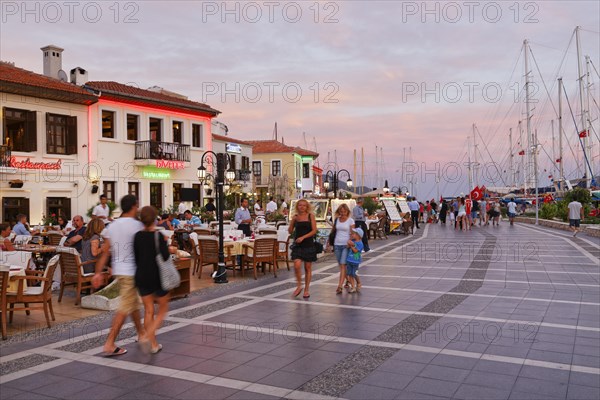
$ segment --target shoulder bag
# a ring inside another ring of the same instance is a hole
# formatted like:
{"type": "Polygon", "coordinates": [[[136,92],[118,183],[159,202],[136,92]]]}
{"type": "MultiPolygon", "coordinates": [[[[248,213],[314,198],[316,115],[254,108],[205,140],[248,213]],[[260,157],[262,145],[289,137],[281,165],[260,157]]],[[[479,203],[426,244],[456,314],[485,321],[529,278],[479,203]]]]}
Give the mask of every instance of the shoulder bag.
{"type": "Polygon", "coordinates": [[[159,236],[162,235],[157,231],[155,237],[156,252],[155,259],[158,266],[161,285],[162,289],[166,291],[169,291],[179,286],[180,284],[180,275],[175,266],[171,257],[169,256],[167,260],[165,261],[160,250],[159,236]]]}
{"type": "Polygon", "coordinates": [[[328,238],[328,242],[330,246],[334,246],[335,239],[336,233],[337,217],[334,221],[333,227],[330,233],[328,238]]]}
{"type": "MultiPolygon", "coordinates": [[[[324,249],[324,245],[317,240],[317,235],[315,235],[313,236],[314,246],[316,254],[320,254],[323,253],[324,249]]],[[[312,223],[312,218],[310,213],[309,216],[309,220],[311,220],[311,225],[312,223]]]]}

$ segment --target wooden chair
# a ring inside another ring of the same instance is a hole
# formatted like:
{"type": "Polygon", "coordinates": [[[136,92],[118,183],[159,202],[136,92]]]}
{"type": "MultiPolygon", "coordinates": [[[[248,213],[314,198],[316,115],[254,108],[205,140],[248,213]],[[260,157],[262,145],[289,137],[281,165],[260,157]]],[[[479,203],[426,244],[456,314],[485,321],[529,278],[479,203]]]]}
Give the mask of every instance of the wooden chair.
{"type": "Polygon", "coordinates": [[[375,234],[381,239],[387,239],[386,228],[387,219],[386,217],[382,217],[379,221],[376,226],[376,230],[375,234]]]}
{"type": "MultiPolygon", "coordinates": [[[[58,302],[61,302],[65,286],[76,286],[76,298],[75,305],[79,305],[81,298],[81,292],[88,289],[93,290],[92,280],[95,272],[85,273],[83,267],[87,265],[93,265],[97,262],[93,260],[82,262],[79,254],[75,248],[58,248],[58,252],[60,256],[61,276],[61,281],[58,302]]],[[[104,272],[105,284],[108,278],[108,273],[104,272]]]]}
{"type": "Polygon", "coordinates": [[[277,235],[277,231],[276,229],[268,228],[259,228],[258,232],[260,236],[261,235],[277,235]]]}
{"type": "Polygon", "coordinates": [[[245,269],[252,266],[255,281],[257,278],[257,265],[261,263],[263,271],[266,275],[265,266],[269,264],[269,270],[273,266],[274,276],[277,277],[277,237],[268,238],[259,238],[254,241],[254,245],[250,246],[246,244],[243,245],[242,270],[242,276],[245,269]]]}
{"type": "Polygon", "coordinates": [[[7,293],[6,298],[6,302],[9,306],[9,322],[12,322],[13,314],[14,311],[26,311],[28,314],[30,310],[43,310],[44,312],[48,328],[51,328],[50,320],[50,316],[55,320],[52,304],[52,278],[59,262],[59,256],[55,255],[49,262],[45,271],[30,271],[30,275],[24,276],[16,276],[12,278],[19,281],[18,288],[16,293],[7,293]],[[27,280],[42,281],[41,286],[29,286],[25,290],[22,282],[27,280]],[[23,303],[23,307],[13,307],[18,303],[23,303]],[[34,307],[30,304],[41,304],[41,306],[34,307]]]}
{"type": "Polygon", "coordinates": [[[56,246],[60,245],[61,239],[65,236],[61,233],[56,231],[51,231],[47,234],[49,245],[56,246]]]}
{"type": "Polygon", "coordinates": [[[5,340],[7,339],[7,292],[9,277],[9,270],[0,271],[0,311],[1,329],[2,339],[5,340]]]}
{"type": "Polygon", "coordinates": [[[286,240],[278,240],[277,243],[277,266],[278,268],[279,261],[285,261],[288,271],[290,270],[289,248],[290,236],[288,233],[286,240]]]}
{"type": "MultiPolygon", "coordinates": [[[[216,271],[218,267],[218,261],[219,243],[217,238],[198,237],[198,247],[194,250],[197,258],[195,259],[194,266],[194,274],[198,273],[198,278],[201,279],[202,270],[205,265],[213,265],[213,271],[216,271]]],[[[224,245],[225,259],[226,266],[235,266],[235,255],[232,255],[232,251],[233,246],[229,245],[224,245]]]]}
{"type": "Polygon", "coordinates": [[[378,223],[371,223],[368,228],[368,238],[371,239],[376,239],[377,237],[377,231],[380,221],[376,222],[378,223]]]}
{"type": "Polygon", "coordinates": [[[198,236],[210,236],[211,234],[211,230],[207,228],[194,228],[194,232],[197,233],[198,236]]]}

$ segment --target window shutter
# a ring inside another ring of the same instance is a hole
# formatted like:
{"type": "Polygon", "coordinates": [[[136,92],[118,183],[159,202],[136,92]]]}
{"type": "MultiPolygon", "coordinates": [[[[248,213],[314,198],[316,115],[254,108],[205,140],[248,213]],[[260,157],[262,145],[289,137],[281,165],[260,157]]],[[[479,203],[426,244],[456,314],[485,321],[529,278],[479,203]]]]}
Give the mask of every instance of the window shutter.
{"type": "Polygon", "coordinates": [[[46,123],[45,127],[46,131],[45,137],[46,135],[46,153],[51,154],[53,153],[54,138],[52,134],[50,132],[50,121],[51,117],[50,113],[46,113],[46,123]]]}
{"type": "Polygon", "coordinates": [[[37,130],[36,119],[37,115],[36,111],[27,111],[26,116],[26,140],[27,146],[26,151],[33,152],[37,151],[37,130]]]}
{"type": "Polygon", "coordinates": [[[67,118],[67,138],[66,142],[67,148],[66,154],[77,154],[77,116],[71,116],[67,118]]]}

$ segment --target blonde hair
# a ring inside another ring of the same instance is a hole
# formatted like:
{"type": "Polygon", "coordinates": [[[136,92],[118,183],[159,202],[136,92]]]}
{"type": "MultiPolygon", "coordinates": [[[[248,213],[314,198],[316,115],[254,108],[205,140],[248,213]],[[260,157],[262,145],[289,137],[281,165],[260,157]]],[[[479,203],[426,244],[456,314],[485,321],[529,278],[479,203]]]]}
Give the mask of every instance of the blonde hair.
{"type": "Polygon", "coordinates": [[[338,217],[340,216],[340,210],[345,209],[349,217],[350,215],[350,210],[347,204],[343,203],[336,209],[335,215],[338,217]]]}
{"type": "Polygon", "coordinates": [[[294,210],[294,214],[299,214],[298,207],[301,202],[305,202],[307,206],[307,213],[309,214],[313,214],[314,211],[313,208],[312,204],[305,199],[300,199],[295,203],[294,210]]]}
{"type": "Polygon", "coordinates": [[[95,234],[101,234],[105,227],[105,224],[102,219],[97,218],[93,218],[88,224],[86,228],[86,230],[82,237],[83,240],[89,240],[95,234]]]}

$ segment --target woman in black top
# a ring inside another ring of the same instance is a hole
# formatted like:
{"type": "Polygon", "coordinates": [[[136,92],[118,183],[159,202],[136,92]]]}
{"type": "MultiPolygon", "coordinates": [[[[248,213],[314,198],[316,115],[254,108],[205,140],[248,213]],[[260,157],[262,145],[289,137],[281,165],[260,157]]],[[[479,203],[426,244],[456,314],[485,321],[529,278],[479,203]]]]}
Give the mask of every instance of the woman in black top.
{"type": "Polygon", "coordinates": [[[155,335],[168,311],[169,292],[163,290],[161,286],[159,271],[155,257],[159,252],[165,262],[170,255],[176,251],[175,247],[168,247],[165,238],[155,230],[155,223],[157,215],[157,209],[151,206],[146,206],[141,209],[140,216],[141,221],[145,226],[144,230],[136,233],[134,240],[134,252],[136,264],[135,282],[143,302],[145,311],[144,323],[147,339],[152,347],[150,351],[153,355],[162,349],[162,345],[157,343],[155,335]],[[154,301],[158,302],[158,311],[156,317],[154,313],[154,301]],[[156,246],[156,235],[158,235],[158,250],[156,246]]]}
{"type": "Polygon", "coordinates": [[[289,230],[290,235],[295,232],[294,237],[295,238],[292,249],[292,259],[294,262],[294,266],[297,283],[297,287],[293,294],[294,298],[298,296],[302,290],[301,273],[301,265],[304,261],[305,277],[304,298],[310,298],[309,288],[311,277],[312,262],[317,260],[314,242],[314,237],[317,233],[316,220],[310,204],[307,200],[302,199],[295,203],[295,214],[290,223],[289,230]]]}

